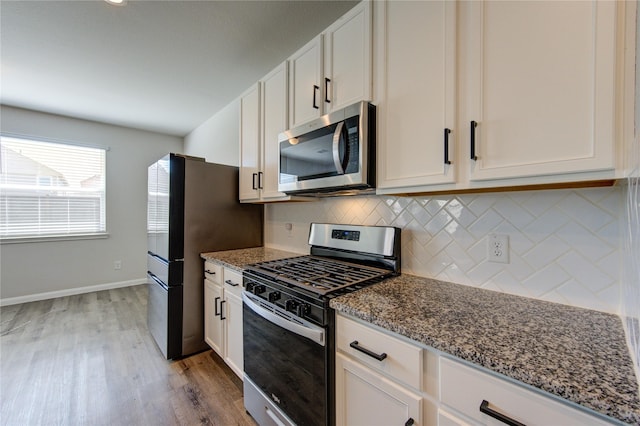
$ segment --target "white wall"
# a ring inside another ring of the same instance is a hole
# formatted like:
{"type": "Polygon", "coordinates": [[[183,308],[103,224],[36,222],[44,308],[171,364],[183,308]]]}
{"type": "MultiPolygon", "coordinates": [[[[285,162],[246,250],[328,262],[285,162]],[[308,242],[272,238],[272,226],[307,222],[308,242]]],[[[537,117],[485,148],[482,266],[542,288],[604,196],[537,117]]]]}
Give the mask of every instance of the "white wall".
{"type": "Polygon", "coordinates": [[[239,166],[239,101],[235,100],[218,113],[198,127],[185,137],[184,144],[184,154],[203,157],[210,162],[235,166],[239,166]]]}
{"type": "Polygon", "coordinates": [[[107,230],[109,237],[105,239],[31,243],[1,244],[0,249],[0,299],[3,304],[32,300],[87,291],[87,287],[126,285],[144,281],[146,274],[146,210],[147,166],[168,152],[181,152],[183,147],[182,138],[14,108],[1,106],[1,130],[7,133],[79,142],[110,148],[106,156],[107,230]],[[114,270],[113,260],[122,260],[122,270],[114,270]]]}
{"type": "Polygon", "coordinates": [[[615,187],[575,190],[557,190],[417,197],[370,196],[331,198],[305,203],[267,204],[265,215],[265,245],[302,253],[308,252],[307,238],[310,222],[318,222],[396,226],[402,228],[402,272],[452,282],[571,305],[615,313],[620,312],[621,246],[625,208],[622,188],[615,187]],[[493,232],[509,235],[511,261],[507,264],[486,262],[487,235],[493,232]],[[290,233],[286,228],[287,222],[294,226],[290,233]]]}

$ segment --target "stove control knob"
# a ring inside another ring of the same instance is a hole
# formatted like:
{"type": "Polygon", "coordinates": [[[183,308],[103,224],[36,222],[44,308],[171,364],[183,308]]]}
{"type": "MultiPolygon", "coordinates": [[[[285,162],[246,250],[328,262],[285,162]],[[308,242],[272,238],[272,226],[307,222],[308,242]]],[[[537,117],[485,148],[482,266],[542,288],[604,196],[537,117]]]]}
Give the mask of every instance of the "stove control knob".
{"type": "Polygon", "coordinates": [[[304,303],[301,303],[296,306],[296,312],[297,316],[302,317],[309,314],[310,310],[310,306],[308,304],[304,303]]]}
{"type": "Polygon", "coordinates": [[[258,295],[265,292],[266,289],[264,285],[260,285],[260,284],[254,286],[252,290],[253,294],[258,295]]]}
{"type": "Polygon", "coordinates": [[[285,301],[285,309],[290,312],[296,312],[297,307],[299,303],[299,302],[293,299],[289,299],[285,301]]]}
{"type": "Polygon", "coordinates": [[[256,284],[253,282],[247,282],[245,287],[247,292],[252,292],[256,284]]]}
{"type": "Polygon", "coordinates": [[[273,302],[272,303],[280,299],[281,298],[281,294],[280,291],[274,291],[269,293],[268,298],[269,302],[273,302]]]}

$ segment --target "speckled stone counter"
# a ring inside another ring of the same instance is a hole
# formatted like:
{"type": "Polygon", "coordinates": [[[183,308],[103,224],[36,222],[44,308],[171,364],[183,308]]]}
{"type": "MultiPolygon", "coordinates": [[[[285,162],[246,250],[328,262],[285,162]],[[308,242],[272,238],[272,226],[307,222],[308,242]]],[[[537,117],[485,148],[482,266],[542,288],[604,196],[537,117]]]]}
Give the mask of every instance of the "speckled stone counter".
{"type": "Polygon", "coordinates": [[[241,249],[235,250],[201,253],[201,257],[206,260],[212,260],[224,266],[237,270],[241,272],[247,265],[260,262],[300,256],[302,254],[263,247],[257,247],[255,248],[241,249]]]}
{"type": "Polygon", "coordinates": [[[339,312],[353,316],[409,338],[415,341],[487,368],[627,423],[640,424],[640,405],[639,390],[620,319],[614,315],[403,274],[400,276],[332,300],[330,305],[339,312]]]}

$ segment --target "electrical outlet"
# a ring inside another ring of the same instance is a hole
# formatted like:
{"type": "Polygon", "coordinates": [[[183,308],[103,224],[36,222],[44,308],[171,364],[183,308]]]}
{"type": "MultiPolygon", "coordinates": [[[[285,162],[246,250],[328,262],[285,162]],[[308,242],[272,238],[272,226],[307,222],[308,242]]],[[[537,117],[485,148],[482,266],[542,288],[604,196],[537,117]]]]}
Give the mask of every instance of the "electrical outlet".
{"type": "Polygon", "coordinates": [[[117,270],[121,270],[122,264],[121,260],[115,260],[114,263],[114,269],[117,270]]]}
{"type": "Polygon", "coordinates": [[[287,232],[287,236],[288,238],[292,238],[293,234],[293,224],[291,223],[285,223],[285,228],[287,232]]]}
{"type": "Polygon", "coordinates": [[[498,234],[489,234],[487,237],[487,260],[490,262],[505,263],[509,263],[509,240],[508,235],[498,234]]]}

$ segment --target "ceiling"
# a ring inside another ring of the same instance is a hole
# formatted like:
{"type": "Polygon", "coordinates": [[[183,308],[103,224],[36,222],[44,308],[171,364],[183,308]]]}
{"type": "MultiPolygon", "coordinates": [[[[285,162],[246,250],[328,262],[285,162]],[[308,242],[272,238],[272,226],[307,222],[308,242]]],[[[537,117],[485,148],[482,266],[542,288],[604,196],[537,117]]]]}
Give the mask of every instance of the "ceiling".
{"type": "Polygon", "coordinates": [[[352,1],[158,1],[130,0],[123,6],[113,6],[101,0],[73,1],[0,0],[0,100],[2,104],[179,136],[186,135],[235,99],[245,90],[356,4],[352,1]]]}

